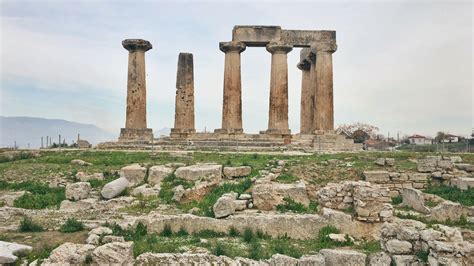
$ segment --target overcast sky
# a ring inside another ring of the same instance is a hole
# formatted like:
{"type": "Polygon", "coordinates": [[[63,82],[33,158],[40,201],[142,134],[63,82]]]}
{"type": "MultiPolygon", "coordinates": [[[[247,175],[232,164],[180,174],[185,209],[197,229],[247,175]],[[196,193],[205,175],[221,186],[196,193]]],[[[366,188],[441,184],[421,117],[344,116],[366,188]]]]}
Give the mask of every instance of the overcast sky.
{"type": "MultiPolygon", "coordinates": [[[[218,48],[219,41],[230,41],[233,25],[278,25],[285,29],[324,30],[337,30],[338,50],[333,54],[335,123],[365,122],[378,126],[383,134],[424,134],[433,136],[439,130],[456,134],[469,135],[473,126],[473,29],[472,22],[473,6],[471,1],[448,1],[435,3],[427,1],[359,1],[303,2],[287,1],[241,1],[217,2],[181,1],[177,3],[153,1],[1,1],[1,79],[0,114],[7,116],[30,116],[61,119],[93,124],[118,134],[125,123],[126,86],[128,53],[121,45],[121,40],[129,38],[142,38],[150,41],[154,48],[146,53],[148,126],[156,130],[173,126],[177,59],[180,51],[194,53],[196,127],[198,131],[220,128],[222,104],[224,55],[218,48]]],[[[248,48],[242,55],[243,130],[250,133],[266,129],[268,122],[270,63],[271,55],[263,48],[248,48]]],[[[288,55],[289,73],[289,121],[293,134],[299,131],[301,72],[296,68],[300,49],[296,48],[288,55]]]]}

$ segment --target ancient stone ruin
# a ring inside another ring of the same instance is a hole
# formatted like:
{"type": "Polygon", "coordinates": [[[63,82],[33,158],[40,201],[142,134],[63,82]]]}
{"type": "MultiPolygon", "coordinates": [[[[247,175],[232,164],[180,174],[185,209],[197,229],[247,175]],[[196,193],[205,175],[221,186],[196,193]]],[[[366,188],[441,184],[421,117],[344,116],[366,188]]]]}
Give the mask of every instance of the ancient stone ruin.
{"type": "Polygon", "coordinates": [[[211,132],[196,132],[194,120],[194,90],[193,55],[189,53],[179,53],[176,88],[175,123],[170,136],[154,139],[151,129],[147,128],[146,117],[145,52],[153,47],[148,41],[137,39],[130,39],[123,41],[123,47],[129,51],[127,98],[127,111],[126,126],[122,129],[118,143],[103,143],[99,147],[130,147],[134,146],[143,148],[152,143],[165,148],[181,147],[192,148],[204,148],[235,149],[235,147],[243,147],[248,150],[265,149],[300,149],[325,151],[330,150],[354,150],[362,148],[351,140],[334,132],[333,75],[332,54],[337,50],[336,31],[316,30],[285,30],[278,26],[234,26],[231,41],[219,43],[219,48],[225,55],[222,115],[222,127],[211,132]],[[268,126],[258,134],[244,134],[242,114],[241,55],[247,47],[264,47],[271,55],[271,65],[268,126]],[[288,68],[287,55],[295,48],[301,48],[300,61],[297,66],[302,72],[301,95],[300,133],[292,136],[288,120],[288,68]]]}

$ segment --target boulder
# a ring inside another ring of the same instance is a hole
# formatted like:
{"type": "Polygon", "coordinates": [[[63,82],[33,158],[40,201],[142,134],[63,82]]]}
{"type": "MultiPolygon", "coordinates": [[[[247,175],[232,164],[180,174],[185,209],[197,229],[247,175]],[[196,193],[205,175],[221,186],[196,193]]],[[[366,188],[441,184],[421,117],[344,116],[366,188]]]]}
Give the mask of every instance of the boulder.
{"type": "Polygon", "coordinates": [[[418,261],[416,260],[416,256],[412,255],[394,255],[392,257],[394,264],[392,265],[399,265],[403,266],[414,265],[419,265],[414,262],[418,261]]]}
{"type": "Polygon", "coordinates": [[[95,228],[91,230],[88,234],[90,235],[94,235],[93,234],[101,236],[106,235],[111,235],[113,233],[112,229],[111,229],[107,227],[102,226],[95,228]]]}
{"type": "Polygon", "coordinates": [[[372,171],[364,171],[363,174],[365,178],[365,181],[377,183],[385,183],[390,181],[390,174],[388,171],[374,170],[372,171]]]}
{"type": "Polygon", "coordinates": [[[75,159],[71,161],[71,165],[72,164],[83,166],[89,166],[93,164],[90,163],[79,159],[75,159]]]}
{"type": "Polygon", "coordinates": [[[428,157],[424,159],[419,159],[417,162],[417,171],[420,172],[432,172],[436,171],[437,164],[438,160],[438,158],[434,157],[428,157]]]}
{"type": "Polygon", "coordinates": [[[86,182],[95,179],[99,180],[103,180],[104,178],[104,177],[103,173],[96,173],[88,174],[83,172],[79,172],[74,176],[82,182],[86,182]]]}
{"type": "Polygon", "coordinates": [[[92,253],[92,260],[94,264],[101,265],[125,265],[134,264],[133,250],[133,242],[113,242],[97,247],[92,253]]]}
{"type": "Polygon", "coordinates": [[[255,207],[261,210],[271,210],[275,209],[277,205],[284,203],[284,198],[290,198],[297,202],[301,203],[306,206],[308,206],[310,201],[307,194],[305,184],[301,182],[290,184],[285,184],[274,182],[265,182],[261,183],[258,183],[254,185],[252,192],[253,203],[255,207]]]}
{"type": "Polygon", "coordinates": [[[29,253],[32,249],[32,247],[25,245],[14,243],[7,242],[3,241],[0,241],[0,265],[15,263],[18,258],[17,256],[25,255],[29,253]]]}
{"type": "Polygon", "coordinates": [[[369,255],[368,260],[368,266],[390,266],[391,264],[391,258],[387,253],[383,252],[377,252],[369,255]]]}
{"type": "Polygon", "coordinates": [[[234,200],[234,204],[236,212],[237,211],[242,211],[246,209],[247,207],[247,200],[243,200],[237,199],[239,200],[234,200]]]}
{"type": "Polygon", "coordinates": [[[88,198],[83,200],[75,201],[63,200],[60,205],[60,211],[65,212],[78,212],[91,210],[96,208],[98,203],[98,200],[94,198],[88,198]]]}
{"type": "Polygon", "coordinates": [[[462,190],[467,190],[470,188],[474,188],[474,177],[456,177],[458,178],[454,178],[450,179],[450,182],[451,186],[454,186],[462,190]]]}
{"type": "Polygon", "coordinates": [[[121,194],[129,185],[129,181],[124,177],[121,177],[108,183],[102,188],[101,193],[102,197],[109,199],[113,198],[121,194]]]}
{"type": "Polygon", "coordinates": [[[238,167],[224,167],[223,172],[225,177],[230,179],[240,177],[244,177],[250,175],[251,171],[251,167],[249,166],[240,166],[238,167]]]}
{"type": "Polygon", "coordinates": [[[124,167],[120,169],[120,177],[128,180],[128,186],[131,187],[144,182],[147,170],[147,168],[140,166],[142,165],[137,164],[133,164],[124,167]]]}
{"type": "Polygon", "coordinates": [[[172,200],[178,202],[182,199],[185,193],[185,190],[183,186],[181,185],[178,186],[173,188],[172,190],[174,194],[173,195],[172,200]]]}
{"type": "Polygon", "coordinates": [[[203,180],[210,181],[222,178],[222,165],[212,164],[198,164],[184,167],[179,167],[175,172],[175,176],[179,178],[191,181],[203,180]]]}
{"type": "Polygon", "coordinates": [[[421,191],[413,188],[404,188],[402,191],[402,198],[403,200],[402,205],[411,207],[412,208],[417,211],[423,213],[428,214],[430,213],[430,209],[429,208],[425,206],[424,202],[425,202],[423,194],[421,191]]]}
{"type": "Polygon", "coordinates": [[[426,229],[420,232],[420,237],[423,241],[427,242],[440,239],[443,237],[443,234],[439,231],[429,228],[430,229],[426,229]]]}
{"type": "Polygon", "coordinates": [[[385,247],[388,252],[392,254],[410,254],[412,251],[412,244],[409,242],[396,239],[391,239],[386,242],[385,247]]]}
{"type": "Polygon", "coordinates": [[[156,186],[152,187],[148,184],[143,184],[145,185],[142,185],[133,189],[131,193],[133,196],[137,196],[140,195],[144,197],[147,197],[158,196],[161,189],[159,185],[154,185],[156,186]]]}
{"type": "Polygon", "coordinates": [[[248,194],[242,193],[244,194],[240,194],[238,198],[238,199],[243,200],[248,200],[252,199],[252,196],[249,194],[248,194]]]}
{"type": "Polygon", "coordinates": [[[91,234],[87,237],[86,242],[86,244],[97,245],[101,244],[100,243],[100,236],[99,236],[95,234],[91,234]]]}
{"type": "Polygon", "coordinates": [[[395,158],[385,158],[385,164],[388,166],[394,166],[395,164],[395,158]]]}
{"type": "Polygon", "coordinates": [[[351,250],[343,250],[323,249],[319,252],[324,256],[325,260],[326,266],[338,266],[342,265],[361,266],[366,266],[366,254],[357,251],[351,250]]]}
{"type": "Polygon", "coordinates": [[[375,164],[380,166],[384,166],[386,162],[385,158],[378,158],[375,160],[375,164]]]}
{"type": "Polygon", "coordinates": [[[90,183],[86,182],[78,182],[76,183],[68,184],[66,187],[66,192],[65,190],[66,197],[67,199],[75,201],[88,198],[91,190],[92,189],[90,183]]]}
{"type": "Polygon", "coordinates": [[[153,166],[149,168],[148,181],[149,184],[153,186],[154,185],[160,185],[161,181],[171,174],[172,174],[173,170],[173,168],[168,167],[159,165],[157,166],[153,166]]]}
{"type": "Polygon", "coordinates": [[[213,206],[213,210],[214,212],[215,218],[222,218],[226,217],[235,213],[236,207],[234,202],[237,198],[237,194],[232,192],[233,193],[227,193],[221,196],[213,206]]]}
{"type": "Polygon", "coordinates": [[[61,245],[52,251],[49,257],[44,261],[42,265],[71,265],[69,264],[78,265],[82,265],[86,258],[86,256],[91,254],[95,247],[94,245],[86,244],[78,244],[67,242],[61,245]]]}

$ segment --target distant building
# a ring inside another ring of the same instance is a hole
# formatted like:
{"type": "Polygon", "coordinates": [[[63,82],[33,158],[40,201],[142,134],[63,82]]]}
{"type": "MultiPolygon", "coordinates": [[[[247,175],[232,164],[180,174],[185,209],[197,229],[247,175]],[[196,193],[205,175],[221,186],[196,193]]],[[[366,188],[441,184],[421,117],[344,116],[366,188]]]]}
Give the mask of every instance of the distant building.
{"type": "Polygon", "coordinates": [[[442,142],[447,143],[455,143],[459,142],[460,139],[459,136],[457,136],[450,134],[446,134],[442,140],[442,142]]]}
{"type": "Polygon", "coordinates": [[[410,144],[421,145],[432,144],[432,139],[426,137],[421,135],[415,134],[416,135],[409,136],[408,139],[410,144]]]}

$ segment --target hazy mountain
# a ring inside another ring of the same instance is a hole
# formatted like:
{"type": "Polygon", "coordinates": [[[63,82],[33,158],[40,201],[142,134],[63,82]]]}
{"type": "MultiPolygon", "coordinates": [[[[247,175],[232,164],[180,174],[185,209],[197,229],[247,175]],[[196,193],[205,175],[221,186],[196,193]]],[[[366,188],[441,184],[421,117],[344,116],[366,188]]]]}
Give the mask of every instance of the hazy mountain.
{"type": "Polygon", "coordinates": [[[20,148],[27,148],[29,143],[31,148],[37,148],[41,146],[41,136],[44,140],[44,145],[46,145],[46,136],[52,137],[52,141],[57,143],[58,141],[59,134],[61,134],[61,139],[65,138],[67,144],[69,144],[77,139],[77,135],[80,134],[80,138],[87,140],[94,145],[100,142],[117,140],[119,131],[115,134],[111,133],[91,124],[85,124],[57,119],[50,119],[30,117],[10,117],[0,116],[0,147],[13,147],[15,142],[15,141],[20,148]]]}

